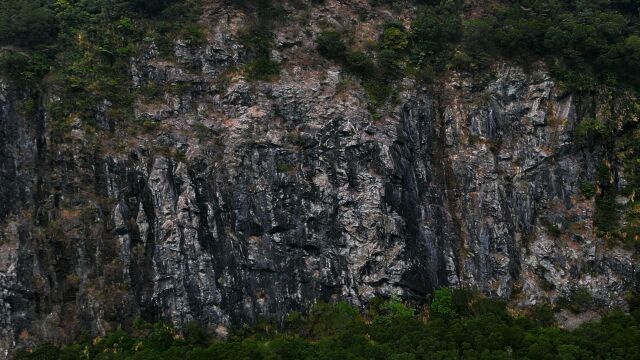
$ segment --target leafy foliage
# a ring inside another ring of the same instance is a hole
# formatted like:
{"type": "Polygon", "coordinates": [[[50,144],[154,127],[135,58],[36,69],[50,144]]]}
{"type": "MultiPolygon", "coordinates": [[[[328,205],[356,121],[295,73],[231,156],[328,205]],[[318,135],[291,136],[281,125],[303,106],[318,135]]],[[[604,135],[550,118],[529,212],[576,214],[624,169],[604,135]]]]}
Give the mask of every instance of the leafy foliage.
{"type": "Polygon", "coordinates": [[[207,336],[203,329],[192,323],[182,332],[161,323],[153,325],[138,321],[130,334],[119,329],[103,338],[97,338],[62,348],[46,344],[30,352],[24,351],[16,355],[16,359],[228,359],[462,359],[630,359],[640,357],[640,310],[634,297],[630,298],[632,314],[627,315],[619,311],[612,311],[600,321],[585,324],[573,332],[564,331],[554,326],[553,310],[547,305],[537,306],[529,311],[530,317],[513,317],[507,312],[504,304],[461,290],[443,289],[438,290],[431,307],[431,313],[446,314],[447,320],[438,316],[426,321],[411,308],[394,298],[386,300],[375,299],[364,314],[345,302],[333,304],[319,303],[307,314],[291,313],[284,330],[263,323],[251,330],[237,331],[224,342],[207,336]]]}
{"type": "Polygon", "coordinates": [[[453,290],[445,287],[435,291],[434,295],[434,299],[431,305],[431,309],[434,316],[447,320],[455,318],[458,315],[455,308],[453,298],[453,290]]]}
{"type": "Polygon", "coordinates": [[[48,0],[5,0],[0,7],[0,44],[11,44],[21,46],[30,46],[49,43],[55,40],[57,32],[56,14],[54,10],[54,4],[48,0]]]}
{"type": "Polygon", "coordinates": [[[341,59],[345,54],[346,50],[346,46],[343,41],[340,34],[336,31],[325,31],[320,33],[317,39],[317,48],[320,54],[328,58],[337,59],[341,59]]]}
{"type": "Polygon", "coordinates": [[[276,62],[267,58],[261,57],[252,62],[248,63],[246,68],[246,72],[248,79],[253,80],[260,80],[269,81],[273,80],[277,77],[280,72],[280,65],[276,62]]]}

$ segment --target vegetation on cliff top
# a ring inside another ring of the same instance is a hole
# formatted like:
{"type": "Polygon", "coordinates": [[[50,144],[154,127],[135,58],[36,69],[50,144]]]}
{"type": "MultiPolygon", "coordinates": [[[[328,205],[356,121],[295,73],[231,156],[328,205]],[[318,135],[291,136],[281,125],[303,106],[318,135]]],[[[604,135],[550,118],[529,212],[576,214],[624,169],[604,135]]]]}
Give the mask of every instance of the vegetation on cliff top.
{"type": "MultiPolygon", "coordinates": [[[[468,2],[460,0],[435,1],[431,0],[416,0],[419,10],[408,30],[401,22],[388,22],[382,29],[375,56],[380,66],[381,76],[407,71],[429,77],[452,68],[473,71],[483,70],[499,56],[525,65],[538,60],[546,60],[558,78],[573,89],[588,90],[603,86],[629,86],[637,90],[640,84],[640,26],[638,5],[635,1],[621,0],[591,1],[526,0],[491,2],[476,10],[468,2]]],[[[191,27],[184,24],[197,18],[199,6],[192,0],[5,0],[0,7],[0,45],[18,50],[11,53],[33,58],[40,63],[44,58],[52,62],[56,54],[77,46],[81,40],[95,44],[111,65],[119,55],[130,55],[131,41],[140,41],[145,21],[166,22],[159,28],[182,28],[187,36],[191,27]]],[[[234,0],[230,3],[252,14],[244,42],[260,61],[268,59],[274,23],[286,18],[287,10],[278,2],[267,0],[234,0]]],[[[321,53],[333,58],[362,58],[342,48],[336,33],[327,32],[319,37],[321,53]]],[[[38,76],[47,72],[46,67],[30,64],[38,69],[20,69],[19,74],[38,76]]],[[[375,4],[410,5],[409,1],[371,1],[375,4]]],[[[305,1],[290,1],[296,9],[306,6],[305,1]]]]}
{"type": "Polygon", "coordinates": [[[0,72],[13,80],[14,85],[28,94],[30,106],[25,106],[26,116],[33,116],[39,102],[50,116],[53,139],[64,142],[71,123],[79,117],[91,131],[107,130],[106,135],[113,132],[115,124],[128,124],[131,128],[140,125],[132,121],[132,104],[136,94],[129,72],[131,58],[139,53],[141,45],[153,42],[162,55],[173,53],[173,42],[177,37],[196,44],[202,40],[203,34],[194,24],[200,12],[197,0],[156,0],[152,1],[134,0],[6,0],[0,6],[0,72]],[[54,101],[43,103],[42,90],[56,94],[54,101]],[[108,129],[100,128],[98,118],[109,124],[108,129]]]}
{"type": "Polygon", "coordinates": [[[418,311],[394,299],[387,300],[375,299],[364,313],[343,302],[335,304],[318,304],[307,314],[291,313],[283,329],[264,323],[251,329],[246,328],[236,331],[225,340],[216,339],[194,323],[180,331],[161,323],[153,325],[138,321],[130,333],[120,329],[102,338],[98,337],[62,348],[51,345],[45,345],[31,351],[23,351],[16,355],[16,359],[188,359],[283,359],[392,359],[396,360],[437,359],[640,359],[640,307],[637,301],[631,301],[631,316],[619,311],[611,311],[599,321],[584,324],[575,331],[569,332],[554,326],[553,310],[547,305],[534,307],[525,314],[513,315],[502,302],[487,299],[466,291],[444,288],[436,291],[431,307],[418,311]]]}

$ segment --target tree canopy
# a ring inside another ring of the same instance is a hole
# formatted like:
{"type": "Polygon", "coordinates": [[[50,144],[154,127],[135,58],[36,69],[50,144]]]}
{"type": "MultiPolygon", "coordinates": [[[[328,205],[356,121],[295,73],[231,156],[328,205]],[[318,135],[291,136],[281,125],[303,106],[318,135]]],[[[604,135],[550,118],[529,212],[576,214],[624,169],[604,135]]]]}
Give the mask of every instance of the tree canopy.
{"type": "Polygon", "coordinates": [[[163,323],[151,324],[138,321],[129,332],[120,329],[107,335],[64,347],[44,345],[29,352],[23,351],[17,355],[17,359],[199,359],[418,359],[640,359],[640,309],[633,300],[631,316],[616,310],[605,315],[601,321],[586,323],[573,332],[563,330],[553,325],[553,311],[550,306],[538,306],[528,310],[528,316],[512,316],[504,302],[488,299],[471,292],[444,288],[435,292],[429,311],[418,311],[396,299],[374,299],[366,311],[361,311],[344,302],[331,304],[319,303],[307,313],[292,312],[282,327],[262,322],[253,328],[235,329],[226,340],[215,339],[193,322],[180,331],[163,323]]]}

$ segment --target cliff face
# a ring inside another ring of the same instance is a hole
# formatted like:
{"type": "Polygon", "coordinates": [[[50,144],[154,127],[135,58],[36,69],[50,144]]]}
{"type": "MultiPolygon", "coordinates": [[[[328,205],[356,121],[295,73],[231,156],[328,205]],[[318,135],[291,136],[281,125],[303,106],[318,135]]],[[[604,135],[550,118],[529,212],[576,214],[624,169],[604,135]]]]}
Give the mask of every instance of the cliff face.
{"type": "Polygon", "coordinates": [[[593,180],[599,154],[576,147],[573,134],[580,116],[578,95],[562,92],[544,70],[527,71],[505,64],[494,67],[490,78],[478,79],[454,74],[442,83],[422,85],[408,78],[401,82],[398,102],[376,117],[369,112],[366,93],[355,78],[339,66],[326,61],[303,63],[313,48],[313,35],[282,29],[273,56],[287,63],[278,81],[252,83],[227,69],[246,61],[246,53],[234,36],[242,18],[221,8],[207,14],[208,42],[195,48],[177,41],[173,62],[160,58],[152,43],[142,56],[130,61],[133,87],[157,86],[162,95],[136,99],[134,120],[147,127],[147,133],[126,132],[126,124],[114,124],[109,117],[109,102],[97,104],[97,119],[75,119],[64,141],[53,139],[51,117],[44,109],[57,101],[55,89],[44,90],[35,112],[25,117],[19,106],[25,96],[0,81],[0,349],[4,351],[45,341],[69,341],[82,332],[97,334],[138,317],[181,324],[196,320],[224,334],[226,327],[263,318],[281,320],[291,310],[304,310],[318,300],[344,299],[359,305],[378,295],[421,300],[439,286],[471,287],[525,306],[587,288],[598,305],[623,305],[624,290],[638,286],[637,261],[631,251],[608,247],[593,232],[594,201],[581,195],[580,181],[593,180]]]}

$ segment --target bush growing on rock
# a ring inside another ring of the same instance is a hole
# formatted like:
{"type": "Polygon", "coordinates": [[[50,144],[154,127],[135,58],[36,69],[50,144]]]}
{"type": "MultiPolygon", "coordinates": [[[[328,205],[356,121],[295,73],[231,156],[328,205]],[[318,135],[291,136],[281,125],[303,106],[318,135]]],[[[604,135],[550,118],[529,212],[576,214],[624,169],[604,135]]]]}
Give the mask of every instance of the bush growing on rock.
{"type": "Polygon", "coordinates": [[[361,51],[349,51],[346,58],[349,69],[355,73],[361,76],[366,76],[374,71],[375,65],[373,61],[371,60],[371,56],[361,51]]]}
{"type": "Polygon", "coordinates": [[[255,22],[240,30],[239,39],[246,49],[259,57],[269,57],[272,46],[273,35],[261,25],[255,22]]]}
{"type": "Polygon", "coordinates": [[[336,31],[331,30],[329,31],[325,31],[319,34],[316,40],[317,45],[317,49],[321,55],[331,59],[338,60],[342,59],[345,55],[347,48],[344,42],[343,42],[341,34],[336,31]]]}
{"type": "Polygon", "coordinates": [[[398,52],[406,49],[409,43],[407,34],[404,28],[401,24],[388,24],[383,32],[382,37],[380,44],[381,48],[390,50],[398,52]]]}
{"type": "Polygon", "coordinates": [[[246,68],[246,72],[248,80],[256,80],[271,81],[275,79],[279,75],[280,71],[280,65],[279,63],[268,58],[259,58],[254,61],[248,64],[246,68]]]}

